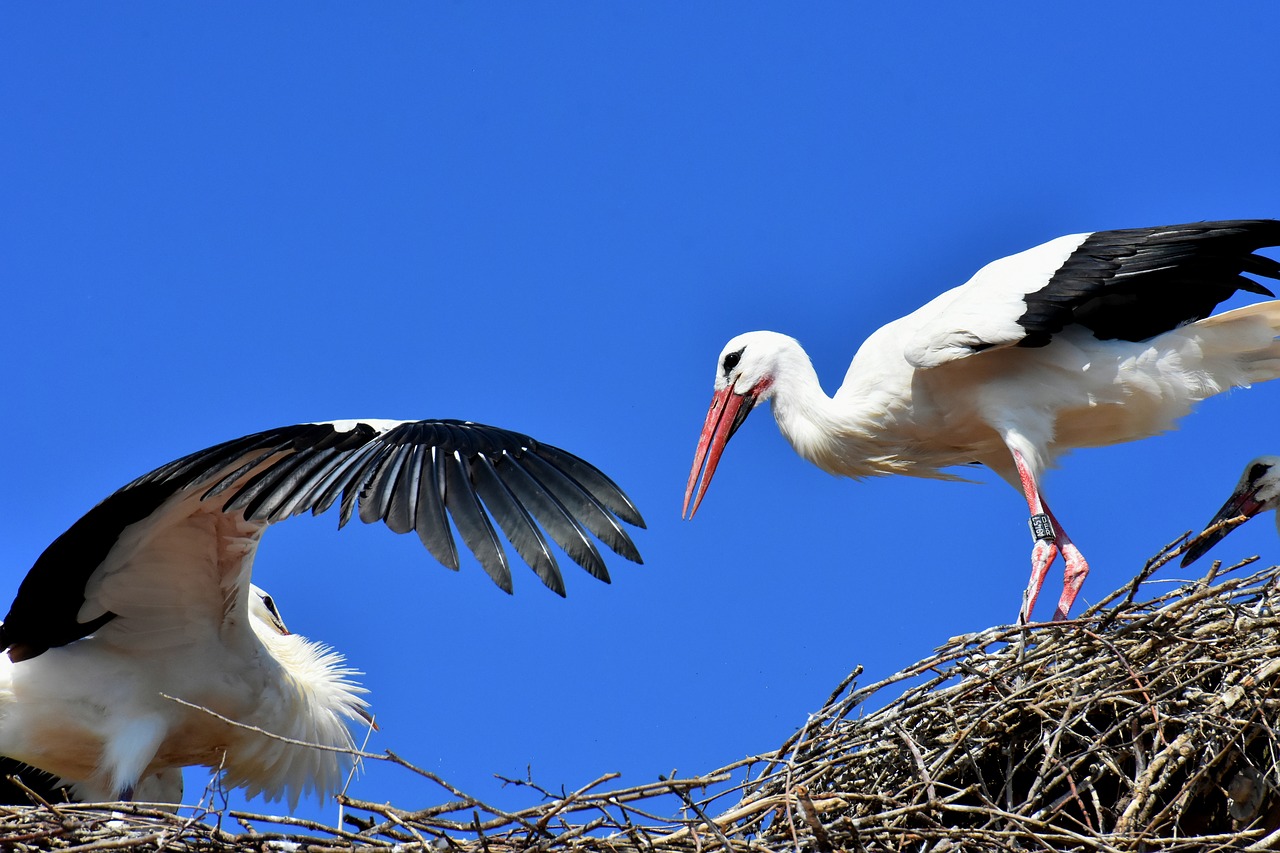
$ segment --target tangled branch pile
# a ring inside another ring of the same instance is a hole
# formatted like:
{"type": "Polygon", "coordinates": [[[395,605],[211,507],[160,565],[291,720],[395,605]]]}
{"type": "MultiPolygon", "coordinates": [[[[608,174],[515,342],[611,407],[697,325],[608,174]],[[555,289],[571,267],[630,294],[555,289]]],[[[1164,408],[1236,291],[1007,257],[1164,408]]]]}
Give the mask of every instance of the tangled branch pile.
{"type": "Polygon", "coordinates": [[[876,684],[856,688],[853,673],[801,730],[779,748],[696,779],[668,780],[621,790],[602,790],[610,774],[573,793],[545,791],[527,782],[541,802],[516,813],[493,808],[410,766],[448,791],[450,802],[419,810],[350,801],[345,828],[239,813],[216,816],[223,825],[239,822],[237,834],[217,828],[206,813],[180,817],[131,807],[113,814],[89,805],[0,809],[0,838],[6,849],[177,849],[219,851],[432,849],[490,853],[510,851],[701,851],[705,849],[827,851],[991,851],[996,850],[1191,851],[1280,849],[1280,740],[1270,721],[1280,706],[1280,619],[1271,612],[1280,566],[1245,574],[1249,561],[1145,601],[1134,601],[1142,581],[1178,551],[1170,547],[1153,559],[1135,581],[1069,623],[1000,628],[952,639],[929,658],[876,684]],[[857,718],[852,714],[892,687],[906,690],[881,709],[857,718]]]}
{"type": "Polygon", "coordinates": [[[1280,779],[1280,739],[1270,723],[1280,705],[1280,622],[1270,607],[1280,569],[1273,567],[1251,575],[1216,579],[1212,575],[1140,605],[1132,602],[1138,581],[1069,624],[989,631],[953,639],[928,660],[833,704],[809,725],[759,790],[766,797],[787,799],[791,814],[761,833],[770,847],[792,846],[792,826],[801,846],[813,849],[974,851],[1007,850],[1203,851],[1280,849],[1280,801],[1273,792],[1280,779]],[[885,708],[858,720],[837,719],[872,693],[917,674],[929,676],[885,708]]]}

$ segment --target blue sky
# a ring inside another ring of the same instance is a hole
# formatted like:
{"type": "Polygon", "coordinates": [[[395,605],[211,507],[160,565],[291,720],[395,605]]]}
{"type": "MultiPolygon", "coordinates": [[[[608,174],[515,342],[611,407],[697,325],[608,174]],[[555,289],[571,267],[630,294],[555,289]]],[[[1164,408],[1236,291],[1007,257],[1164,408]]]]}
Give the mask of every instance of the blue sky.
{"type": "MultiPolygon", "coordinates": [[[[950,636],[1013,620],[1029,567],[1025,502],[987,472],[978,486],[916,480],[838,481],[796,458],[762,410],[736,435],[695,522],[679,520],[681,498],[721,346],[734,333],[768,327],[800,338],[830,393],[862,338],[998,258],[1066,233],[1207,219],[1280,216],[1278,8],[1266,3],[878,4],[50,4],[6,4],[0,19],[0,256],[8,297],[0,321],[0,356],[7,365],[0,504],[6,594],[51,540],[114,488],[186,452],[275,425],[336,418],[464,418],[514,428],[587,457],[617,480],[646,514],[642,568],[614,559],[609,587],[568,566],[569,598],[560,601],[525,570],[509,599],[471,562],[457,575],[440,568],[413,538],[304,518],[273,528],[260,551],[255,579],[274,593],[292,630],[337,646],[362,671],[382,728],[371,747],[392,749],[468,791],[509,807],[531,802],[529,792],[501,788],[493,773],[575,788],[610,770],[637,785],[663,772],[701,773],[778,745],[857,663],[876,679],[920,658],[950,636]]],[[[1211,401],[1170,436],[1072,455],[1046,484],[1053,506],[1093,565],[1082,605],[1126,582],[1151,552],[1215,512],[1249,457],[1279,451],[1280,387],[1262,387],[1211,401]]],[[[359,798],[425,805],[446,797],[400,771],[376,767],[351,792],[359,798]]],[[[1280,550],[1270,521],[1245,526],[1212,553],[1225,559],[1280,550]]],[[[1047,617],[1061,585],[1055,568],[1040,607],[1047,617]]]]}

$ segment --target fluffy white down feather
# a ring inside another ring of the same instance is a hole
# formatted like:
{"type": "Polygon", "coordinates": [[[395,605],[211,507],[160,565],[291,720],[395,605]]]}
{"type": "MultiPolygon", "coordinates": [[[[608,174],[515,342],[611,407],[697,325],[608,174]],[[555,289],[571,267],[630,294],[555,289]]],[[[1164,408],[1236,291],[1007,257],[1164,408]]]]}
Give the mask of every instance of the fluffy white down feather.
{"type": "Polygon", "coordinates": [[[172,803],[181,795],[180,768],[187,765],[223,766],[227,785],[246,787],[248,796],[262,794],[267,800],[286,798],[293,808],[304,795],[326,796],[337,791],[352,760],[347,754],[292,745],[245,728],[224,723],[209,714],[163,697],[168,694],[279,736],[336,749],[351,749],[354,743],[346,722],[365,716],[364,690],[351,680],[356,671],[344,665],[343,657],[325,646],[296,635],[283,635],[255,616],[249,621],[264,647],[253,670],[205,656],[167,655],[165,666],[138,667],[133,653],[84,640],[47,651],[34,662],[13,663],[0,654],[0,752],[73,782],[75,796],[90,801],[113,800],[130,777],[138,778],[134,799],[172,803]],[[82,689],[87,683],[98,687],[90,694],[82,689]],[[224,701],[229,694],[239,697],[235,703],[224,701]]]}
{"type": "Polygon", "coordinates": [[[227,783],[295,805],[303,794],[327,795],[335,791],[351,758],[335,752],[294,746],[227,723],[165,697],[171,696],[273,734],[331,748],[350,749],[353,741],[345,722],[362,716],[366,705],[340,654],[275,626],[248,580],[263,526],[245,522],[239,515],[210,511],[194,493],[180,493],[144,522],[126,528],[108,558],[86,586],[81,622],[110,611],[118,615],[90,636],[16,664],[0,654],[0,753],[33,765],[73,783],[77,795],[88,800],[112,800],[132,786],[136,797],[150,790],[172,795],[173,785],[155,788],[154,777],[191,764],[225,769],[227,783]]]}
{"type": "MultiPolygon", "coordinates": [[[[361,673],[345,665],[344,657],[326,645],[293,634],[281,635],[255,618],[254,629],[280,666],[282,683],[292,687],[271,692],[272,704],[264,704],[255,717],[260,728],[290,739],[348,751],[355,747],[347,722],[367,718],[366,690],[351,679],[361,673]]],[[[231,786],[244,786],[249,797],[262,793],[270,800],[284,795],[294,808],[301,796],[314,794],[322,798],[337,792],[352,760],[348,753],[300,747],[241,730],[244,739],[236,748],[227,750],[226,781],[231,786]]]]}

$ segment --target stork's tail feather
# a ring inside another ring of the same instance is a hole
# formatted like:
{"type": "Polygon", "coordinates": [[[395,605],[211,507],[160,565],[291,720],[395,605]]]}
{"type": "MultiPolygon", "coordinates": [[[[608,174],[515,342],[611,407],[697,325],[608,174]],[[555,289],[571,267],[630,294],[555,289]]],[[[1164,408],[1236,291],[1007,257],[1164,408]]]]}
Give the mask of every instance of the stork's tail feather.
{"type": "Polygon", "coordinates": [[[1226,386],[1248,385],[1280,378],[1280,309],[1280,300],[1273,300],[1243,307],[1212,316],[1186,327],[1186,331],[1193,331],[1202,351],[1205,365],[1218,365],[1228,361],[1234,369],[1215,370],[1226,386]]]}

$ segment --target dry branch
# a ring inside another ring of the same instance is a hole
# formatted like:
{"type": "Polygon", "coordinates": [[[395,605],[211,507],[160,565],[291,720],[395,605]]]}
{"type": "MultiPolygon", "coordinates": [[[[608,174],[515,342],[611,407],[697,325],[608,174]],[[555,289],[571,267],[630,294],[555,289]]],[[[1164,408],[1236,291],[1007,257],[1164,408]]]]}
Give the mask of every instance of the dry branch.
{"type": "Polygon", "coordinates": [[[1071,622],[1001,627],[951,639],[928,658],[864,688],[856,687],[856,669],[781,747],[702,776],[601,791],[611,773],[563,795],[522,781],[539,802],[517,812],[497,809],[391,754],[384,757],[440,786],[450,799],[439,805],[384,805],[343,798],[350,827],[342,829],[286,817],[210,811],[174,815],[137,806],[42,805],[0,809],[0,846],[7,851],[185,850],[211,853],[442,850],[470,853],[524,851],[584,853],[687,853],[754,851],[1157,851],[1280,850],[1280,738],[1271,722],[1280,710],[1280,619],[1272,614],[1280,566],[1245,574],[1248,561],[1139,602],[1146,578],[1180,552],[1172,542],[1124,587],[1071,622]],[[854,716],[902,682],[914,682],[879,710],[854,716]],[[244,826],[241,833],[224,832],[221,824],[244,826]]]}

